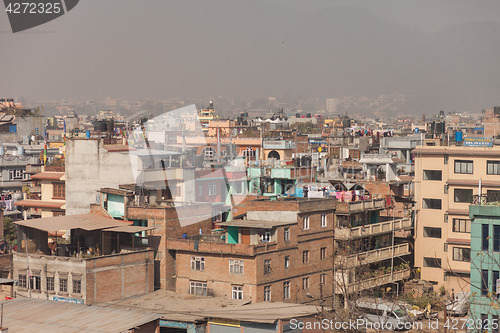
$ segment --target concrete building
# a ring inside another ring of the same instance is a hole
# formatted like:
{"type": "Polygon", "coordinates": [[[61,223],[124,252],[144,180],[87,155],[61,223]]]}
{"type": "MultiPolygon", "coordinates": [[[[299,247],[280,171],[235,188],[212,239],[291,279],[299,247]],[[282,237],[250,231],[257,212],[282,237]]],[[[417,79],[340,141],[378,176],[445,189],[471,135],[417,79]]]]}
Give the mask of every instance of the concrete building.
{"type": "Polygon", "coordinates": [[[354,201],[338,202],[335,214],[335,243],[334,247],[335,269],[334,291],[339,297],[340,302],[347,297],[385,286],[390,286],[394,291],[403,290],[398,286],[410,277],[411,255],[413,251],[411,230],[413,226],[412,219],[407,217],[401,218],[382,216],[380,214],[390,207],[386,198],[380,199],[361,198],[354,201]]]}
{"type": "Polygon", "coordinates": [[[223,233],[199,238],[171,239],[167,240],[167,247],[175,260],[176,291],[181,294],[212,295],[228,298],[249,300],[253,302],[278,301],[302,303],[312,301],[306,294],[311,293],[317,299],[326,299],[331,297],[332,259],[334,213],[336,201],[331,199],[318,199],[291,198],[272,201],[266,199],[247,202],[246,220],[235,220],[219,224],[225,229],[223,233]]]}
{"type": "Polygon", "coordinates": [[[42,166],[40,172],[31,176],[27,192],[23,194],[25,199],[15,202],[17,206],[23,209],[23,215],[24,219],[33,218],[48,217],[65,215],[65,174],[63,166],[42,166]]]}
{"type": "Polygon", "coordinates": [[[469,216],[469,206],[472,201],[473,195],[478,195],[482,186],[482,193],[496,194],[500,189],[500,147],[488,147],[420,146],[413,151],[415,158],[416,239],[415,244],[415,266],[420,269],[422,279],[431,281],[437,286],[443,286],[448,290],[454,289],[456,293],[461,290],[469,291],[471,249],[471,222],[469,216]]]}
{"type": "MultiPolygon", "coordinates": [[[[480,320],[484,323],[498,321],[500,314],[498,297],[500,289],[500,196],[484,194],[479,199],[479,196],[475,196],[473,204],[469,207],[469,216],[471,220],[470,280],[471,284],[470,288],[471,296],[470,315],[469,319],[480,320]]],[[[492,324],[489,328],[485,327],[488,332],[491,332],[492,324]]]]}
{"type": "Polygon", "coordinates": [[[98,139],[82,139],[72,138],[67,140],[66,151],[66,211],[67,215],[88,213],[90,210],[90,204],[94,204],[100,202],[97,191],[101,188],[106,187],[118,187],[118,185],[126,183],[135,183],[131,162],[128,152],[130,148],[120,145],[104,145],[104,140],[98,139]]]}
{"type": "Polygon", "coordinates": [[[124,222],[92,214],[85,214],[35,219],[16,222],[18,229],[18,252],[13,255],[13,276],[19,281],[14,292],[20,296],[74,303],[89,304],[109,302],[148,293],[153,291],[154,271],[154,251],[133,235],[150,229],[149,228],[134,226],[124,222]],[[70,243],[48,242],[48,233],[62,229],[71,230],[70,243]]]}

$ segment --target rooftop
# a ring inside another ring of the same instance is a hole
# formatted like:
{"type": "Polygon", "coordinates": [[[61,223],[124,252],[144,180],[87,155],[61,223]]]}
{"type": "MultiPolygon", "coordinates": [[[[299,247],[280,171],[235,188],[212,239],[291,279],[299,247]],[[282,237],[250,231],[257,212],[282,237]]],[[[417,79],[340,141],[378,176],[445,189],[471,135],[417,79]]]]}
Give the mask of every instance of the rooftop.
{"type": "Polygon", "coordinates": [[[127,332],[137,327],[158,319],[162,316],[161,315],[148,311],[149,312],[126,309],[118,309],[95,306],[90,306],[45,300],[18,298],[2,302],[3,306],[3,326],[13,332],[66,333],[64,332],[85,333],[108,333],[127,332]]]}

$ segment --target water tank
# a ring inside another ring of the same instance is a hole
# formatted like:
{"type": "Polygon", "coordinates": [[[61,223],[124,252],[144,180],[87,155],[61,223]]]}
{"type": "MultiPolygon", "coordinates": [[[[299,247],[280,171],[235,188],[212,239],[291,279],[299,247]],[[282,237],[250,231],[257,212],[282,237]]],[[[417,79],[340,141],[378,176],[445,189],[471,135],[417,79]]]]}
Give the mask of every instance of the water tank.
{"type": "Polygon", "coordinates": [[[419,133],[419,128],[417,128],[419,127],[415,128],[415,133],[419,133]]]}
{"type": "Polygon", "coordinates": [[[24,147],[20,146],[18,146],[17,151],[17,155],[20,156],[24,155],[24,147]]]}
{"type": "Polygon", "coordinates": [[[296,118],[301,118],[301,117],[300,113],[296,113],[295,117],[296,115],[296,118]]]}
{"type": "Polygon", "coordinates": [[[87,130],[86,133],[86,138],[90,138],[90,130],[87,130]]]}
{"type": "Polygon", "coordinates": [[[455,134],[455,141],[458,142],[462,142],[463,140],[463,135],[462,131],[456,131],[455,134]]]}

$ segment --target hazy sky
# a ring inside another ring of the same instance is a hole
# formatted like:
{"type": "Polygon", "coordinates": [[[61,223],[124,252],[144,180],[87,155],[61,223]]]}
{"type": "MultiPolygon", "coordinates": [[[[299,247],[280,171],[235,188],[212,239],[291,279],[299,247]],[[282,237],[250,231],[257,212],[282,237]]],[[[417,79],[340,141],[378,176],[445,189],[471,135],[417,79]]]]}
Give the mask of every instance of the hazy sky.
{"type": "Polygon", "coordinates": [[[410,106],[421,111],[442,109],[479,111],[483,107],[500,104],[500,20],[500,1],[371,0],[367,1],[301,0],[266,1],[212,0],[193,1],[187,0],[82,0],[73,10],[60,18],[39,27],[12,35],[6,13],[0,13],[1,70],[0,89],[2,96],[24,96],[31,99],[74,98],[103,98],[107,96],[135,99],[151,98],[220,96],[239,97],[295,95],[300,96],[339,97],[356,94],[371,96],[396,92],[407,95],[410,106]]]}

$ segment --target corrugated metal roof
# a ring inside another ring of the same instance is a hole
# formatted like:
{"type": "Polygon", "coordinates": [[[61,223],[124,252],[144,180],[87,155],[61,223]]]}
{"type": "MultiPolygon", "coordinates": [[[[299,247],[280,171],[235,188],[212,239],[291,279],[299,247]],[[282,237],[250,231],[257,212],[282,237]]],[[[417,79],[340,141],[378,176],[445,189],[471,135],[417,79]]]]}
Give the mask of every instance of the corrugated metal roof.
{"type": "Polygon", "coordinates": [[[108,308],[44,300],[19,298],[2,302],[4,305],[3,322],[3,326],[9,329],[9,332],[24,333],[32,332],[43,333],[65,333],[69,332],[76,333],[84,332],[91,333],[114,333],[127,332],[135,327],[145,324],[160,318],[162,316],[155,313],[124,309],[108,308]]]}
{"type": "Polygon", "coordinates": [[[63,216],[43,218],[26,220],[14,222],[19,225],[28,227],[49,232],[56,230],[82,229],[87,231],[94,230],[105,229],[122,226],[128,226],[131,224],[124,222],[89,213],[90,214],[84,214],[63,216]]]}
{"type": "Polygon", "coordinates": [[[135,233],[144,231],[151,230],[155,229],[155,227],[148,227],[136,226],[129,225],[125,226],[120,226],[107,229],[105,230],[108,231],[118,232],[131,233],[135,233]]]}

